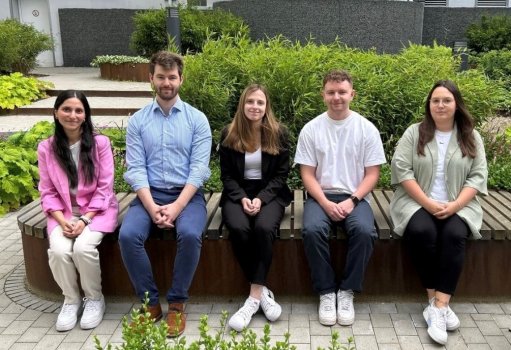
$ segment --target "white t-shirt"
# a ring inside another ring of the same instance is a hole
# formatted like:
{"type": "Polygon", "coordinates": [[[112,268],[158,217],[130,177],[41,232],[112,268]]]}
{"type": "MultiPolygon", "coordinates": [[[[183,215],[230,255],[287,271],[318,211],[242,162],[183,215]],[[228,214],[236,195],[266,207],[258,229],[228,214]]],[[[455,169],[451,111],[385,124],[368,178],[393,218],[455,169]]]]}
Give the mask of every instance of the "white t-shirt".
{"type": "Polygon", "coordinates": [[[256,179],[260,180],[262,177],[261,167],[262,165],[262,157],[261,148],[258,148],[255,152],[251,153],[252,152],[245,152],[245,158],[244,179],[256,179]]]}
{"type": "Polygon", "coordinates": [[[300,164],[316,167],[316,178],[325,193],[341,193],[352,194],[358,187],[364,177],[366,167],[384,164],[386,160],[380,134],[376,127],[368,120],[353,110],[346,119],[338,121],[330,118],[326,112],[309,121],[300,132],[294,162],[300,164]]]}
{"type": "MultiPolygon", "coordinates": [[[[69,147],[71,152],[72,159],[76,167],[77,171],[79,171],[78,164],[79,166],[79,159],[81,143],[80,140],[69,147]]],[[[71,188],[70,186],[70,194],[72,206],[72,211],[73,215],[78,216],[80,216],[79,208],[77,202],[76,204],[76,199],[77,187],[71,188]]]]}
{"type": "Polygon", "coordinates": [[[448,202],[448,197],[446,185],[445,180],[445,173],[444,168],[446,152],[448,147],[449,142],[451,137],[452,131],[444,132],[436,130],[435,133],[435,137],[437,144],[438,149],[438,153],[436,173],[433,183],[431,194],[431,198],[439,202],[448,202]]]}

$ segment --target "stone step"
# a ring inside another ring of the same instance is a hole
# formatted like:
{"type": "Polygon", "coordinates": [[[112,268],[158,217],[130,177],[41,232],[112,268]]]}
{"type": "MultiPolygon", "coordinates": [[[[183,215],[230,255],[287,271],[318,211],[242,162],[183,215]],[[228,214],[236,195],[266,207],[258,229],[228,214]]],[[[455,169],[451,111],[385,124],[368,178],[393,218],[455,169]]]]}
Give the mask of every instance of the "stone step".
{"type": "MultiPolygon", "coordinates": [[[[92,115],[126,116],[131,115],[152,101],[152,97],[88,97],[92,115]]],[[[57,97],[53,96],[48,98],[37,101],[28,106],[24,106],[14,110],[12,114],[23,115],[44,115],[53,116],[53,108],[56,98],[57,97]]]]}
{"type": "MultiPolygon", "coordinates": [[[[129,98],[136,97],[142,97],[151,98],[154,96],[150,90],[118,90],[114,91],[110,90],[81,90],[88,98],[93,97],[125,97],[129,98]]],[[[64,90],[53,89],[45,91],[48,96],[57,96],[64,90]]]]}

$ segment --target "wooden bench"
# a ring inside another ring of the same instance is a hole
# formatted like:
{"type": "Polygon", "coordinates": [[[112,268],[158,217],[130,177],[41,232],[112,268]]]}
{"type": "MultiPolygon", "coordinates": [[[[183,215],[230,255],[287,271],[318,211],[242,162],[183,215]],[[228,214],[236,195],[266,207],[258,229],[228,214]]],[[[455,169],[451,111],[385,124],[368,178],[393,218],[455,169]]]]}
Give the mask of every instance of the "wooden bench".
{"type": "MultiPolygon", "coordinates": [[[[480,198],[484,213],[484,223],[481,230],[482,240],[468,242],[465,266],[458,286],[457,295],[469,298],[490,297],[509,297],[511,293],[511,270],[506,266],[511,252],[511,193],[502,191],[491,191],[489,196],[480,198]]],[[[365,278],[364,295],[385,297],[423,294],[417,275],[400,240],[393,237],[389,216],[389,204],[394,192],[387,190],[374,190],[371,195],[371,206],[375,215],[375,222],[379,235],[365,278]]],[[[248,286],[232,252],[227,230],[222,229],[221,211],[219,207],[220,193],[206,194],[207,204],[207,225],[205,229],[201,259],[189,294],[200,296],[227,296],[246,295],[248,286]]],[[[308,267],[301,238],[301,229],[305,192],[296,189],[293,203],[287,207],[274,247],[274,257],[267,284],[279,295],[299,296],[313,295],[308,267]]],[[[21,231],[28,287],[39,294],[60,294],[60,290],[53,280],[47,258],[48,241],[46,237],[46,221],[40,207],[40,201],[36,200],[23,208],[18,215],[18,223],[21,231]]],[[[133,289],[123,265],[116,234],[107,235],[99,247],[102,268],[103,290],[107,296],[134,296],[133,289]]],[[[154,277],[163,294],[169,286],[176,246],[172,231],[157,231],[145,244],[153,266],[154,277]]],[[[346,243],[342,229],[332,231],[331,249],[335,267],[339,276],[343,267],[346,251],[346,243]]],[[[117,196],[120,204],[119,225],[135,195],[120,192],[117,196]]]]}

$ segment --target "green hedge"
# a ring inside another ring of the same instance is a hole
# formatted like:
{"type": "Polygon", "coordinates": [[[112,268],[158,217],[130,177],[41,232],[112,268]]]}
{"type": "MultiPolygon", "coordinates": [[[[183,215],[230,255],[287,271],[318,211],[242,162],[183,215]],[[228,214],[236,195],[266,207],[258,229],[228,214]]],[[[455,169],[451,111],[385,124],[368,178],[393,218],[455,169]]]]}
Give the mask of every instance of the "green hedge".
{"type": "Polygon", "coordinates": [[[482,16],[481,20],[472,24],[467,28],[466,35],[468,42],[468,48],[478,53],[494,50],[506,49],[511,50],[511,16],[507,15],[498,15],[494,16],[482,16]]]}
{"type": "MultiPolygon", "coordinates": [[[[190,6],[191,7],[179,7],[182,53],[188,52],[193,53],[201,51],[203,45],[207,39],[216,39],[225,35],[230,36],[234,36],[239,34],[248,35],[249,29],[240,18],[228,12],[219,9],[204,11],[198,10],[190,6]]],[[[148,10],[137,12],[133,18],[135,28],[131,38],[131,48],[138,54],[149,58],[155,52],[169,48],[167,29],[166,31],[166,10],[162,8],[158,10],[148,10]]]]}
{"type": "Polygon", "coordinates": [[[41,52],[53,49],[53,41],[49,35],[37,30],[31,25],[21,23],[14,19],[0,20],[0,71],[27,73],[36,66],[36,58],[41,52]]]}
{"type": "Polygon", "coordinates": [[[354,86],[357,94],[351,107],[370,119],[380,130],[388,160],[392,155],[396,142],[410,124],[422,118],[425,98],[434,82],[440,79],[451,79],[457,82],[478,125],[497,111],[509,106],[510,96],[500,85],[487,79],[483,72],[475,69],[459,73],[459,60],[451,55],[452,49],[441,46],[430,47],[413,45],[394,55],[385,54],[348,48],[338,43],[319,45],[311,42],[304,44],[291,42],[281,37],[254,43],[247,38],[224,38],[206,43],[201,54],[185,56],[185,79],[181,91],[182,98],[203,111],[208,116],[216,142],[219,138],[219,132],[232,119],[241,91],[249,82],[259,82],[267,86],[276,115],[291,130],[291,144],[295,145],[298,134],[304,124],[325,110],[320,93],[324,73],[334,68],[347,69],[354,76],[354,86]]]}

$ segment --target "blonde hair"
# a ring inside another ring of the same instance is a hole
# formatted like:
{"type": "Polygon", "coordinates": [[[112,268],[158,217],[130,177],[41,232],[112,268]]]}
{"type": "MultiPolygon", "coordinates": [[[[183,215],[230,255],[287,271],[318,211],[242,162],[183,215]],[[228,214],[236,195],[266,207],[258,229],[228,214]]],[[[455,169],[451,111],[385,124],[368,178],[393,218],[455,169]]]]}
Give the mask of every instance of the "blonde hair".
{"type": "Polygon", "coordinates": [[[275,116],[272,109],[267,89],[263,85],[257,84],[251,84],[245,88],[240,97],[237,109],[232,122],[229,126],[227,134],[222,144],[224,146],[239,152],[255,152],[259,143],[252,128],[252,126],[244,112],[244,107],[249,95],[256,91],[260,90],[266,96],[266,110],[261,123],[261,150],[266,153],[273,155],[277,155],[281,148],[279,135],[280,133],[280,125],[275,116]]]}

